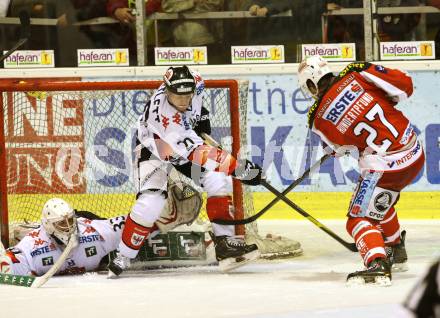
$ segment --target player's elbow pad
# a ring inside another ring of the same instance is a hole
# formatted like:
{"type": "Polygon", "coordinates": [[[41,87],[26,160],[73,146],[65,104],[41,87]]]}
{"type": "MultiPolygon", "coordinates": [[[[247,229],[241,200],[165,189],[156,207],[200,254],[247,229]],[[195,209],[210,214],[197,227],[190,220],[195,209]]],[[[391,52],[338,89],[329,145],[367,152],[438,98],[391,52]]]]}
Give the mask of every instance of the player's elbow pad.
{"type": "Polygon", "coordinates": [[[208,145],[203,144],[199,146],[192,152],[188,158],[191,162],[204,168],[208,170],[213,171],[222,172],[230,176],[237,166],[237,162],[235,158],[230,154],[226,152],[221,149],[208,145]]]}

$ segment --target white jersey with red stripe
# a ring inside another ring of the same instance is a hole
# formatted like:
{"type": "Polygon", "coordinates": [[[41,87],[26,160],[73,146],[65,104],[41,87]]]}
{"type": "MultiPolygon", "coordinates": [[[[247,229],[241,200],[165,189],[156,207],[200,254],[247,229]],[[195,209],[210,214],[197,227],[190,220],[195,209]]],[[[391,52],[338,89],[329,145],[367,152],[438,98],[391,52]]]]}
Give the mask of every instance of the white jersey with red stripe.
{"type": "MultiPolygon", "coordinates": [[[[125,216],[121,216],[110,219],[102,220],[92,220],[81,217],[77,219],[79,244],[71,253],[56,275],[69,274],[78,274],[90,271],[96,270],[102,258],[112,251],[116,249],[120,241],[125,218],[125,216]]],[[[62,247],[50,236],[46,232],[43,226],[41,226],[26,235],[17,245],[7,250],[6,254],[12,261],[9,274],[24,275],[33,275],[40,276],[46,273],[58,259],[63,251],[62,247]]]]}
{"type": "Polygon", "coordinates": [[[196,133],[193,129],[196,123],[200,120],[203,101],[202,97],[202,93],[204,89],[204,83],[199,74],[192,72],[196,80],[196,90],[192,99],[189,108],[184,112],[180,112],[173,106],[169,102],[166,95],[166,87],[163,83],[155,92],[147,103],[144,112],[140,117],[138,123],[138,140],[155,156],[159,159],[176,164],[183,164],[188,162],[188,158],[192,151],[198,146],[203,145],[203,140],[196,133]]]}
{"type": "Polygon", "coordinates": [[[196,82],[196,88],[189,107],[185,112],[179,112],[168,100],[166,94],[166,87],[163,83],[155,92],[147,103],[144,112],[139,118],[137,125],[137,138],[140,144],[136,149],[138,153],[144,147],[148,149],[156,158],[164,162],[176,165],[181,165],[191,161],[211,171],[221,171],[230,175],[236,166],[236,161],[229,154],[214,147],[204,144],[204,140],[195,132],[194,128],[200,120],[206,120],[206,114],[202,114],[204,82],[201,77],[197,72],[192,72],[196,82]]]}

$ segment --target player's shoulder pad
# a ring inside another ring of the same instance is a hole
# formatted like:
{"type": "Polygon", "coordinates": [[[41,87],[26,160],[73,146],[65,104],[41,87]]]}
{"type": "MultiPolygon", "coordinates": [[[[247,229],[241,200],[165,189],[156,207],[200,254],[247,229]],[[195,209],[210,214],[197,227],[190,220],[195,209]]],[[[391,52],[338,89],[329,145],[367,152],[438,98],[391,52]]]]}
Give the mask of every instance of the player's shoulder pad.
{"type": "Polygon", "coordinates": [[[371,65],[371,63],[367,62],[355,62],[348,64],[338,75],[339,79],[343,77],[350,72],[360,72],[370,67],[371,65]]]}
{"type": "Polygon", "coordinates": [[[191,71],[191,73],[194,77],[196,84],[195,93],[196,95],[200,95],[203,91],[205,87],[205,84],[203,79],[200,73],[196,71],[191,71]]]}

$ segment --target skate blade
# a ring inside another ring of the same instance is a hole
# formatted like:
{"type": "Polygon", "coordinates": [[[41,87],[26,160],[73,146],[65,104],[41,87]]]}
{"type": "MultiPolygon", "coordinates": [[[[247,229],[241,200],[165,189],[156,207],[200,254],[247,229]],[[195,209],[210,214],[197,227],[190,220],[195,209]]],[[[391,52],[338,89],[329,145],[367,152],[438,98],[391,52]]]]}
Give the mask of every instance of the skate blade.
{"type": "Polygon", "coordinates": [[[118,279],[119,277],[120,276],[114,273],[110,270],[108,270],[107,277],[107,279],[118,279]]]}
{"type": "Polygon", "coordinates": [[[396,263],[392,265],[392,271],[395,272],[404,272],[408,271],[408,265],[405,261],[405,263],[396,263]]]}
{"type": "Polygon", "coordinates": [[[221,271],[225,273],[242,266],[254,260],[258,259],[260,255],[260,250],[256,250],[251,252],[240,257],[234,258],[229,258],[219,261],[219,267],[221,271]]]}
{"type": "Polygon", "coordinates": [[[349,279],[346,281],[346,285],[349,287],[365,285],[372,285],[382,287],[387,287],[392,285],[391,280],[389,277],[383,276],[378,276],[374,278],[374,281],[368,282],[367,283],[363,277],[353,277],[349,279]]]}

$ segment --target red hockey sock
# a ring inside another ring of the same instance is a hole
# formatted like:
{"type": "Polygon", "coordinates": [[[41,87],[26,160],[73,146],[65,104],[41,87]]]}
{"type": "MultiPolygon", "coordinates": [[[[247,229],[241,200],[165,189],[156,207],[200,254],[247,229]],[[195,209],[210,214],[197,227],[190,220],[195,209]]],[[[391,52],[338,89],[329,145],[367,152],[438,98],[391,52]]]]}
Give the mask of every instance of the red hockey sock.
{"type": "Polygon", "coordinates": [[[371,221],[366,218],[352,218],[350,217],[347,221],[346,228],[349,234],[355,239],[356,245],[363,260],[365,265],[367,265],[373,260],[378,257],[382,258],[386,258],[385,245],[380,231],[371,221]]]}
{"type": "Polygon", "coordinates": [[[232,207],[232,200],[231,196],[219,196],[217,197],[208,197],[206,207],[207,213],[210,220],[217,219],[233,220],[234,218],[232,207]]]}
{"type": "MultiPolygon", "coordinates": [[[[217,197],[208,197],[206,207],[207,213],[210,220],[217,219],[234,220],[234,211],[231,196],[219,196],[217,197]]],[[[220,236],[224,235],[231,236],[235,234],[235,227],[232,225],[221,225],[212,223],[212,227],[215,235],[220,236]]]]}
{"type": "Polygon", "coordinates": [[[155,226],[153,227],[146,227],[139,224],[135,222],[131,219],[130,215],[128,215],[122,234],[122,242],[129,248],[133,250],[138,251],[142,246],[144,241],[148,238],[149,234],[155,230],[155,226]]]}
{"type": "Polygon", "coordinates": [[[397,214],[394,208],[395,207],[391,207],[387,213],[384,218],[380,223],[380,227],[382,231],[384,238],[385,243],[387,246],[391,246],[400,243],[400,225],[398,219],[397,214]]]}

